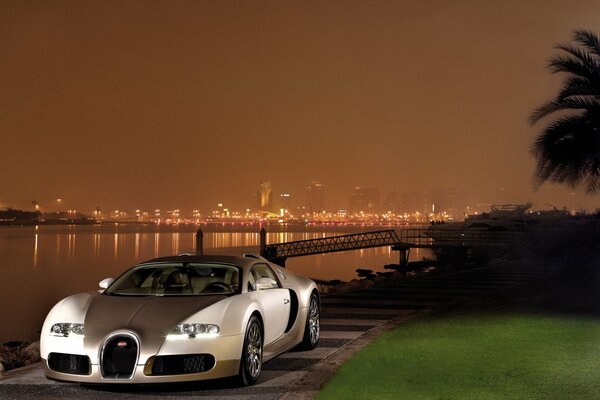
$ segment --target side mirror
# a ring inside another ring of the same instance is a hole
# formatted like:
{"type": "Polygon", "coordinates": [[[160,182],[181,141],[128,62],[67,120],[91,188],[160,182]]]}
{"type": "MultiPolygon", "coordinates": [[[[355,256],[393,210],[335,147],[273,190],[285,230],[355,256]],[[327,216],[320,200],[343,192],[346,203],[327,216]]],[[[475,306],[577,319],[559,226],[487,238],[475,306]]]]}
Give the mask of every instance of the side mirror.
{"type": "Polygon", "coordinates": [[[108,288],[114,281],[114,279],[112,278],[106,278],[99,282],[99,287],[104,290],[108,288]]]}
{"type": "Polygon", "coordinates": [[[267,289],[278,288],[278,285],[276,281],[270,278],[263,277],[263,278],[258,279],[256,282],[256,286],[257,290],[263,290],[267,289]]]}

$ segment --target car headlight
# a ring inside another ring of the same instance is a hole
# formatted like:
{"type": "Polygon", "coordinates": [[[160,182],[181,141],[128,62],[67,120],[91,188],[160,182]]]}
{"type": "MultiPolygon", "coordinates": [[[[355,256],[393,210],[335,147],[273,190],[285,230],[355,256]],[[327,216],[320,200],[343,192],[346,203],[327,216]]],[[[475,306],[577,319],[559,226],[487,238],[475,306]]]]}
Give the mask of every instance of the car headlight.
{"type": "Polygon", "coordinates": [[[213,324],[191,323],[181,323],[174,329],[172,333],[168,335],[167,339],[181,339],[201,337],[212,337],[217,336],[220,332],[220,326],[213,324]]]}
{"type": "Polygon", "coordinates": [[[84,323],[58,323],[51,326],[50,335],[55,336],[63,337],[76,336],[84,336],[84,323]]]}

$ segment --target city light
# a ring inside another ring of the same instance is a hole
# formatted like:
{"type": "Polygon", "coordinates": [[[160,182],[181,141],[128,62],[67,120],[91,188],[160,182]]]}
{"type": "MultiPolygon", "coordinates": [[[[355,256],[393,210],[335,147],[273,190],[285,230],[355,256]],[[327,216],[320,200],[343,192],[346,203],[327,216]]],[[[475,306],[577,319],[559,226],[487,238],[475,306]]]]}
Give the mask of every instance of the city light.
{"type": "MultiPolygon", "coordinates": [[[[116,209],[107,213],[102,213],[99,207],[89,213],[91,219],[97,222],[160,224],[209,224],[213,223],[224,224],[260,224],[264,223],[287,224],[320,224],[343,225],[373,225],[402,226],[427,223],[434,221],[441,222],[454,221],[465,217],[464,211],[459,215],[455,214],[449,210],[438,209],[434,212],[424,210],[411,212],[389,210],[378,212],[371,210],[357,210],[351,211],[344,208],[333,211],[322,210],[318,212],[310,211],[303,207],[296,207],[292,209],[281,207],[275,212],[246,208],[239,210],[221,207],[223,203],[219,203],[220,207],[204,215],[199,208],[184,210],[178,208],[170,209],[164,212],[159,209],[148,211],[141,208],[137,208],[131,212],[120,209],[116,209]]],[[[87,218],[85,214],[81,214],[75,209],[68,209],[61,213],[56,213],[59,217],[62,213],[65,219],[71,220],[87,218]]]]}
{"type": "MultiPolygon", "coordinates": [[[[41,214],[41,218],[71,221],[88,220],[98,223],[182,224],[293,224],[309,225],[316,224],[339,225],[367,225],[404,226],[412,224],[447,222],[461,220],[468,215],[477,214],[480,204],[467,206],[465,192],[458,189],[442,189],[432,190],[429,195],[416,193],[388,193],[383,202],[378,188],[357,186],[350,189],[348,207],[338,208],[326,206],[326,185],[314,180],[305,188],[304,196],[289,192],[274,193],[274,188],[269,180],[260,183],[255,199],[254,207],[247,206],[236,209],[220,201],[213,210],[205,211],[198,207],[186,209],[170,208],[165,211],[160,208],[145,209],[137,206],[133,211],[126,211],[120,208],[101,214],[99,205],[88,213],[81,213],[72,208],[51,213],[41,214]]],[[[36,211],[41,208],[35,199],[32,203],[36,211]]],[[[57,205],[65,205],[62,198],[55,199],[57,205]]]]}

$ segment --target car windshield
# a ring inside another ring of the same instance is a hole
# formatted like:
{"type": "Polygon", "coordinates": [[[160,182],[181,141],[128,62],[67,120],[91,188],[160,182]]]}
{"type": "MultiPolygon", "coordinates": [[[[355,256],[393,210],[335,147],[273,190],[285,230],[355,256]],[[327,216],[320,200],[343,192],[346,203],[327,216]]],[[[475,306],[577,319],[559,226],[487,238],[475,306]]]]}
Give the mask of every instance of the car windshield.
{"type": "Polygon", "coordinates": [[[239,292],[241,275],[238,267],[232,265],[208,263],[158,263],[154,264],[143,264],[130,269],[118,278],[105,290],[104,294],[111,295],[172,296],[230,294],[239,292]]]}

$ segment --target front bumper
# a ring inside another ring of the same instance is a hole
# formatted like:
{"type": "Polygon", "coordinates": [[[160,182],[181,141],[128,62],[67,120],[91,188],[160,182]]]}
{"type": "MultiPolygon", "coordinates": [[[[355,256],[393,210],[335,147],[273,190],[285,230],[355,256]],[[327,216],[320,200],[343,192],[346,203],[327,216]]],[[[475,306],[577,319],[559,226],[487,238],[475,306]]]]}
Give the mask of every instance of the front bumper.
{"type": "Polygon", "coordinates": [[[215,365],[211,370],[200,373],[172,375],[153,376],[144,374],[145,365],[137,365],[134,373],[131,379],[106,379],[102,377],[98,364],[91,364],[91,374],[87,375],[81,375],[62,373],[52,370],[48,366],[47,360],[43,360],[43,364],[46,377],[55,380],[85,383],[108,384],[139,384],[162,383],[185,382],[212,379],[227,377],[237,375],[239,371],[239,359],[233,360],[225,360],[217,361],[215,365]]]}
{"type": "MultiPolygon", "coordinates": [[[[50,368],[47,358],[42,359],[46,377],[55,380],[85,383],[112,384],[138,384],[184,382],[213,379],[238,375],[244,335],[232,335],[206,339],[166,340],[156,355],[145,351],[143,343],[140,347],[139,357],[131,377],[127,379],[115,378],[106,378],[102,376],[99,360],[99,349],[80,349],[79,355],[84,355],[89,357],[91,361],[89,374],[79,374],[60,372],[50,368]],[[215,364],[211,369],[204,372],[190,373],[183,373],[171,375],[151,375],[153,359],[158,356],[201,354],[211,354],[215,360],[215,364]]],[[[61,345],[59,349],[66,354],[72,354],[74,349],[69,352],[61,345]]]]}

